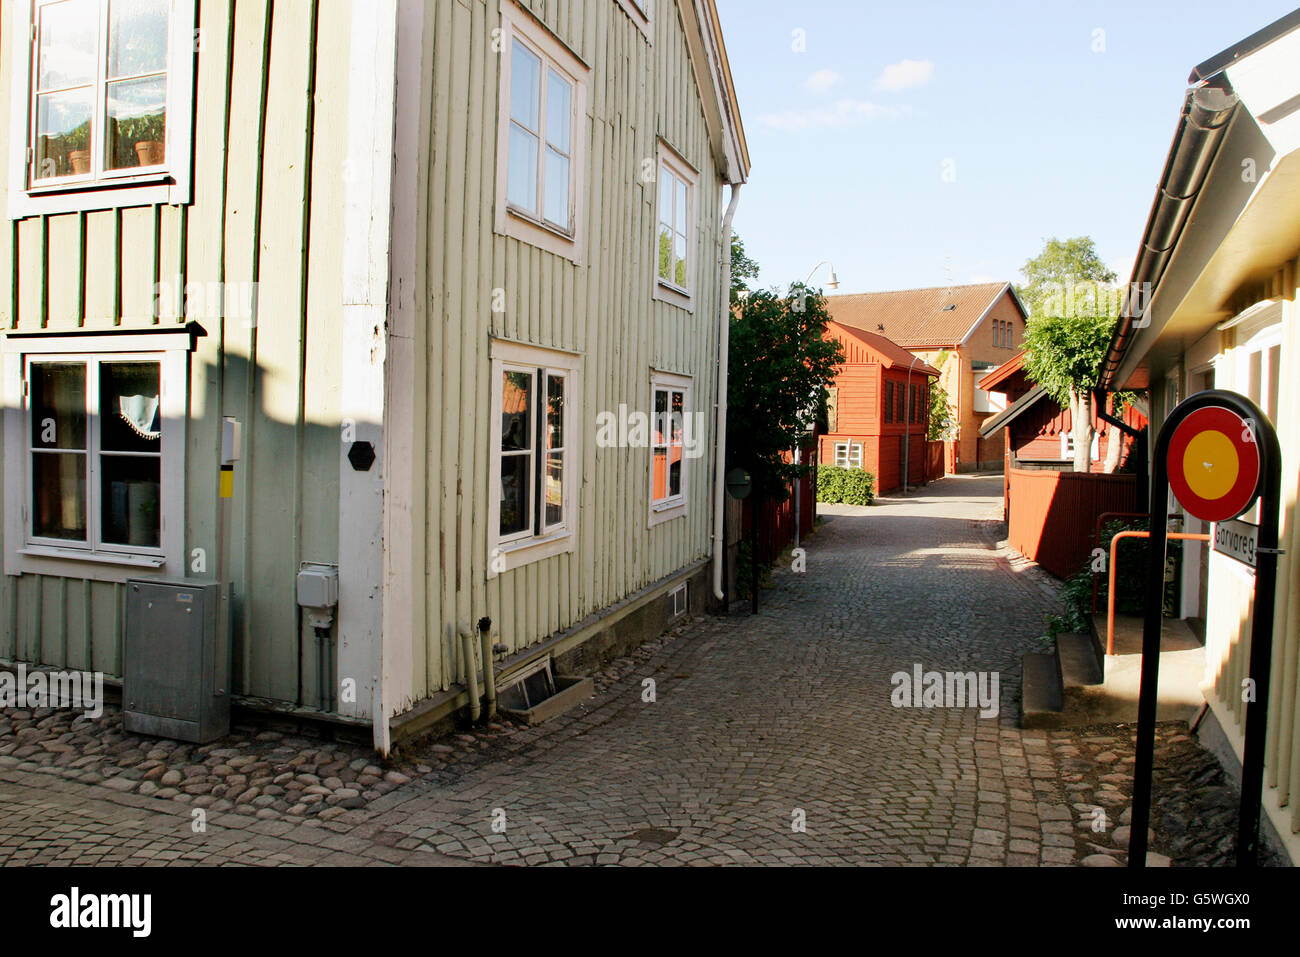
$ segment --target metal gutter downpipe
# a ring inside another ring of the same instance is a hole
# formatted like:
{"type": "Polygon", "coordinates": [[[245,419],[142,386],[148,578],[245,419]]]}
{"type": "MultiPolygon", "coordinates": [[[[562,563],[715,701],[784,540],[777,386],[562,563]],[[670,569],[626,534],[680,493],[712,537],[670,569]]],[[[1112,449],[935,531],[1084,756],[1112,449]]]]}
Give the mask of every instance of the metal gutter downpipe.
{"type": "Polygon", "coordinates": [[[471,723],[477,724],[481,714],[480,698],[474,649],[474,640],[468,627],[467,622],[460,630],[465,672],[465,682],[469,697],[469,702],[471,723]]]}
{"type": "Polygon", "coordinates": [[[497,699],[493,658],[494,649],[490,634],[491,626],[491,621],[490,617],[485,616],[480,618],[477,624],[480,636],[486,703],[486,718],[491,721],[497,714],[497,699]]]}
{"type": "Polygon", "coordinates": [[[720,296],[719,358],[717,396],[717,421],[715,432],[714,536],[713,577],[713,590],[716,598],[721,601],[726,597],[723,588],[723,558],[725,550],[725,466],[729,343],[732,225],[742,183],[733,183],[728,207],[723,220],[719,254],[722,261],[720,296]]]}

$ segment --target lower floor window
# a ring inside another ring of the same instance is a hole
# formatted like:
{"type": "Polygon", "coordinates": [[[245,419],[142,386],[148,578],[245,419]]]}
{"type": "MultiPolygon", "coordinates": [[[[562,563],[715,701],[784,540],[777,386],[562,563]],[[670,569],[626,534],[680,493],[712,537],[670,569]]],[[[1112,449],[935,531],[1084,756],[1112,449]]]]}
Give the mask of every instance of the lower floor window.
{"type": "Polygon", "coordinates": [[[26,378],[29,397],[30,441],[30,540],[91,549],[157,549],[161,548],[162,456],[162,360],[141,355],[109,359],[91,356],[29,357],[26,378]]]}
{"type": "Polygon", "coordinates": [[[839,467],[846,468],[862,468],[863,454],[862,444],[851,442],[837,442],[834,446],[834,464],[839,467]]]}

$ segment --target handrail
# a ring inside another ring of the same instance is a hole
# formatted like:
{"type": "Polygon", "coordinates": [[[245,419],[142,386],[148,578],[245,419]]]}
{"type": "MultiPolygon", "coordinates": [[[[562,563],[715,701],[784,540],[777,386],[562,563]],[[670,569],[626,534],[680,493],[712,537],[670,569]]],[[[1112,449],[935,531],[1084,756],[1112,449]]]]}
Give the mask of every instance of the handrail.
{"type": "MultiPolygon", "coordinates": [[[[1113,518],[1134,518],[1149,519],[1149,512],[1125,512],[1113,511],[1111,512],[1104,512],[1099,515],[1095,525],[1092,541],[1094,548],[1100,547],[1100,543],[1103,526],[1106,520],[1113,518]]],[[[1099,594],[1098,581],[1098,576],[1095,571],[1092,576],[1092,613],[1096,615],[1099,594]]],[[[1181,513],[1171,513],[1169,519],[1181,521],[1183,517],[1181,513]]]]}
{"type": "MultiPolygon", "coordinates": [[[[1116,589],[1116,571],[1118,548],[1118,543],[1121,538],[1150,538],[1150,531],[1125,530],[1117,533],[1112,539],[1109,564],[1108,597],[1107,656],[1114,654],[1114,632],[1116,589]]],[[[1204,533],[1170,533],[1166,535],[1167,539],[1211,542],[1211,535],[1204,533]]]]}

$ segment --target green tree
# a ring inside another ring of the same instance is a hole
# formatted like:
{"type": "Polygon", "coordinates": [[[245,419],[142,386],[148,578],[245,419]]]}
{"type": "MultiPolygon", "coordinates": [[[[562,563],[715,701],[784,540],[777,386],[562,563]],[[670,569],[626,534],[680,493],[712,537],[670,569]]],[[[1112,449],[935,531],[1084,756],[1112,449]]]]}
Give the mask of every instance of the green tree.
{"type": "Polygon", "coordinates": [[[1027,281],[1016,290],[1030,314],[1024,338],[1026,374],[1054,399],[1071,410],[1075,471],[1088,471],[1093,433],[1091,395],[1120,307],[1120,292],[1114,285],[1117,275],[1103,263],[1090,237],[1079,237],[1066,240],[1049,239],[1039,255],[1027,261],[1021,271],[1027,281]]]}
{"type": "Polygon", "coordinates": [[[929,380],[929,417],[926,436],[929,441],[948,440],[953,439],[953,433],[957,424],[947,391],[939,383],[939,379],[936,377],[929,380]]]}
{"type": "Polygon", "coordinates": [[[733,307],[739,303],[743,295],[748,289],[747,280],[757,279],[759,272],[759,267],[758,263],[746,255],[743,241],[738,234],[733,233],[731,243],[731,277],[730,302],[733,307]]]}
{"type": "Polygon", "coordinates": [[[729,359],[727,449],[729,467],[744,467],[751,475],[756,496],[785,500],[790,481],[808,471],[809,467],[787,461],[787,455],[801,443],[817,418],[825,413],[826,392],[845,356],[839,343],[825,335],[829,314],[822,294],[796,284],[786,297],[769,290],[755,290],[745,297],[731,320],[729,359]]]}

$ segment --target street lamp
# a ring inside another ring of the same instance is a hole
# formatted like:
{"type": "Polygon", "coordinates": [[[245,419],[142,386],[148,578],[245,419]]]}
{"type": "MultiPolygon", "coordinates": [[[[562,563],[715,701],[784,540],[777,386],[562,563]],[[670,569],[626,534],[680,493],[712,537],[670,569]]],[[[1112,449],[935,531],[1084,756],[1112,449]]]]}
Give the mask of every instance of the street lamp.
{"type": "Polygon", "coordinates": [[[813,267],[805,281],[804,285],[808,284],[812,277],[821,266],[825,265],[830,267],[829,279],[827,284],[830,289],[834,290],[838,288],[839,282],[834,270],[833,264],[828,260],[824,260],[813,267]]]}

